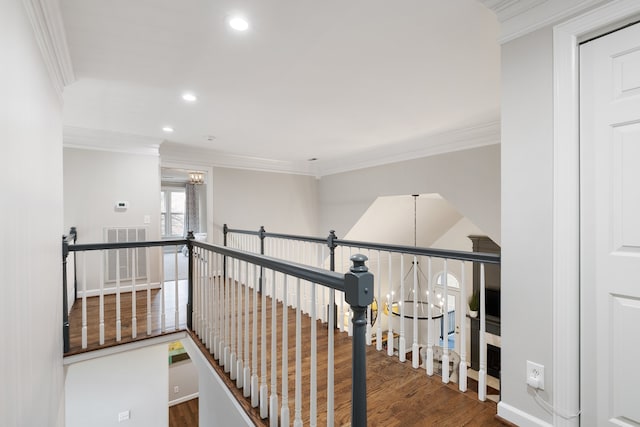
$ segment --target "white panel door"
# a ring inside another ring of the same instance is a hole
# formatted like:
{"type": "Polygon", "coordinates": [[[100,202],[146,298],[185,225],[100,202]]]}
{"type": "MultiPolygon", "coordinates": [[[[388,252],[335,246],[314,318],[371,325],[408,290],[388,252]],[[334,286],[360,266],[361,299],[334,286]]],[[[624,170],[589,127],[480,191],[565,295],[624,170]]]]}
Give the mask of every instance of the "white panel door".
{"type": "Polygon", "coordinates": [[[584,44],[580,49],[581,139],[581,387],[582,426],[640,426],[640,287],[640,23],[584,44]]]}

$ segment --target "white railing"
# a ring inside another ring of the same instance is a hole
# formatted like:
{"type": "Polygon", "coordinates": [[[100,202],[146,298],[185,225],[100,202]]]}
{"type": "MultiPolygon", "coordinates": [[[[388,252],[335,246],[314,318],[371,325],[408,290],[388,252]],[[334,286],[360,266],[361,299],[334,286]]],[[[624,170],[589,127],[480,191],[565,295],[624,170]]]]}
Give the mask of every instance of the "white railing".
{"type": "MultiPolygon", "coordinates": [[[[404,362],[410,353],[412,368],[423,368],[430,377],[439,371],[444,383],[456,381],[461,392],[468,390],[469,353],[471,329],[467,303],[474,265],[479,266],[478,291],[480,295],[477,380],[479,400],[487,400],[487,352],[486,337],[485,264],[499,264],[499,255],[491,254],[431,249],[339,240],[331,233],[327,239],[269,233],[261,231],[232,230],[225,227],[225,242],[231,247],[303,264],[333,269],[343,273],[348,267],[349,256],[356,252],[367,255],[369,268],[377,278],[374,304],[367,307],[367,319],[376,317],[375,322],[367,322],[366,342],[380,351],[386,350],[388,355],[404,362]],[[455,319],[454,324],[449,324],[449,318],[455,319]],[[449,283],[451,277],[458,283],[449,283]]],[[[351,335],[352,314],[342,292],[326,293],[321,290],[313,309],[320,309],[318,318],[326,323],[331,318],[326,307],[335,308],[328,300],[334,295],[337,313],[337,329],[351,335]]],[[[303,312],[309,313],[308,288],[298,295],[293,292],[287,298],[295,308],[299,297],[303,312]]],[[[282,302],[282,293],[278,290],[277,297],[282,302]]]]}
{"type": "Polygon", "coordinates": [[[179,278],[179,257],[186,259],[181,250],[189,242],[185,240],[83,244],[67,245],[67,251],[75,254],[75,273],[67,274],[77,285],[77,299],[66,312],[74,326],[74,333],[65,337],[65,353],[76,352],[116,343],[126,342],[137,339],[140,334],[155,335],[186,328],[186,314],[187,267],[179,278]],[[114,260],[113,282],[105,280],[105,275],[107,259],[114,260]],[[167,258],[172,272],[165,277],[165,258],[167,258]],[[141,264],[146,271],[142,278],[137,271],[141,264]],[[166,246],[172,249],[166,254],[166,246]],[[126,272],[126,280],[120,273],[126,272]],[[126,257],[121,256],[125,250],[126,257]],[[122,266],[121,260],[127,264],[122,266]]]}
{"type": "MultiPolygon", "coordinates": [[[[328,425],[333,425],[334,400],[333,365],[334,346],[332,320],[327,331],[327,349],[318,347],[318,321],[323,320],[317,309],[320,305],[318,290],[326,288],[331,296],[336,292],[343,293],[347,276],[364,280],[360,275],[371,277],[369,287],[373,286],[372,277],[366,270],[352,269],[344,275],[316,268],[281,261],[246,252],[193,241],[193,329],[237,387],[258,411],[261,418],[268,419],[271,426],[290,425],[299,426],[308,417],[308,424],[314,426],[321,417],[318,411],[318,351],[327,351],[327,401],[325,417],[328,425]],[[289,351],[295,352],[293,413],[289,396],[289,351]],[[308,401],[302,402],[303,391],[301,378],[304,374],[310,377],[308,401]],[[295,330],[289,330],[289,312],[295,307],[295,330]],[[308,312],[303,326],[303,309],[306,305],[308,312]],[[303,365],[302,360],[304,352],[309,361],[303,365]],[[302,334],[310,338],[302,342],[302,334]],[[308,304],[303,301],[303,297],[308,297],[308,304]]],[[[351,404],[358,408],[363,404],[366,415],[366,391],[356,389],[365,385],[365,378],[355,379],[351,404]],[[353,400],[353,395],[357,396],[358,405],[353,400]]],[[[366,425],[366,416],[352,419],[353,425],[366,425]]],[[[367,257],[354,257],[354,262],[363,266],[367,257]]],[[[363,325],[365,305],[353,310],[360,311],[363,325]]],[[[364,341],[360,353],[364,364],[364,341]]]]}

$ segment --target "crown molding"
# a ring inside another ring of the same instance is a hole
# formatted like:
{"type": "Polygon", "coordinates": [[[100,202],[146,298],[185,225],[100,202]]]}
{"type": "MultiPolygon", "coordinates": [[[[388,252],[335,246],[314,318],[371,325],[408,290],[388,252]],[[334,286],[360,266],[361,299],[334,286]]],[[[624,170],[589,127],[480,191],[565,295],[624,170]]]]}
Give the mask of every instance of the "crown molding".
{"type": "Polygon", "coordinates": [[[163,161],[205,165],[208,166],[252,170],[256,171],[282,173],[309,175],[316,175],[316,171],[312,164],[307,162],[296,162],[238,155],[202,148],[196,147],[170,142],[163,142],[160,148],[160,154],[163,161]]]}
{"type": "Polygon", "coordinates": [[[92,129],[70,126],[65,126],[63,132],[63,146],[66,148],[73,148],[106,151],[133,154],[137,154],[159,156],[159,149],[162,139],[102,130],[92,129]]]}
{"type": "Polygon", "coordinates": [[[64,87],[74,82],[75,78],[67,43],[60,5],[58,0],[22,0],[32,26],[35,36],[53,85],[61,100],[64,87]]]}
{"type": "Polygon", "coordinates": [[[445,153],[481,147],[500,143],[500,121],[492,121],[476,125],[452,130],[407,141],[383,146],[338,159],[331,159],[324,161],[318,161],[318,176],[324,176],[377,166],[422,158],[445,153]]]}
{"type": "Polygon", "coordinates": [[[501,35],[499,41],[502,44],[544,27],[560,21],[595,6],[613,1],[611,0],[493,0],[477,0],[495,13],[501,25],[501,35]]]}

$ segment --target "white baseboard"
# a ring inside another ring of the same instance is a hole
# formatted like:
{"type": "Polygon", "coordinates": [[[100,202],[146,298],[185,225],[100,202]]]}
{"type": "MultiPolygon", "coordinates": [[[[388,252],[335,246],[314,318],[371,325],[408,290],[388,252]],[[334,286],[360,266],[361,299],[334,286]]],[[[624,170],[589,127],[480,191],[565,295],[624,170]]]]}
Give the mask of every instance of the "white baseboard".
{"type": "MultiPolygon", "coordinates": [[[[100,289],[90,289],[86,291],[86,297],[94,297],[100,295],[100,289]]],[[[105,295],[116,294],[116,287],[104,287],[103,290],[103,294],[105,295]]],[[[120,288],[120,293],[130,293],[132,290],[132,285],[121,285],[120,288]]],[[[136,284],[136,292],[143,291],[147,289],[147,284],[146,283],[142,284],[136,284]]],[[[150,283],[150,289],[160,289],[160,282],[150,283]]],[[[78,289],[77,294],[77,298],[83,298],[84,292],[78,289]]]]}
{"type": "Polygon", "coordinates": [[[198,398],[199,394],[198,392],[192,394],[184,396],[180,398],[170,401],[169,402],[169,407],[188,401],[193,399],[198,398]]]}
{"type": "Polygon", "coordinates": [[[523,411],[501,401],[498,404],[498,415],[505,420],[515,424],[521,427],[552,427],[552,425],[523,411]]]}

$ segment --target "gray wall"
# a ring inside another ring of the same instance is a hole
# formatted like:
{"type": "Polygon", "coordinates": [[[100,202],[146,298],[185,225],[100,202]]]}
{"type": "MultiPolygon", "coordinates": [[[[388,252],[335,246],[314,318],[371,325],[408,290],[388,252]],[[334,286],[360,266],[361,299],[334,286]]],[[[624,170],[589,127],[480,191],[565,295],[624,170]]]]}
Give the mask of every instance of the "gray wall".
{"type": "Polygon", "coordinates": [[[254,171],[215,167],[213,171],[213,202],[215,233],[220,236],[222,224],[226,223],[233,228],[256,230],[263,224],[267,231],[292,234],[317,235],[318,211],[317,180],[309,176],[254,171]]]}
{"type": "Polygon", "coordinates": [[[378,196],[438,193],[453,205],[456,209],[489,235],[495,242],[500,243],[500,145],[493,145],[484,147],[444,154],[322,177],[319,186],[319,200],[321,212],[319,227],[323,235],[333,228],[339,237],[344,237],[351,228],[378,196]]]}
{"type": "Polygon", "coordinates": [[[545,395],[550,402],[553,396],[552,379],[553,374],[552,349],[552,263],[553,133],[553,90],[552,29],[547,27],[504,45],[502,52],[502,279],[502,401],[507,404],[547,422],[552,422],[552,417],[535,402],[532,392],[527,389],[525,371],[526,361],[530,360],[545,365],[545,395]]]}
{"type": "Polygon", "coordinates": [[[62,201],[62,107],[45,67],[22,1],[9,0],[2,2],[0,17],[0,51],[2,58],[0,69],[0,158],[4,161],[0,170],[0,180],[3,184],[0,237],[0,269],[3,281],[0,302],[0,341],[4,346],[0,366],[0,426],[62,426],[64,422],[64,381],[62,363],[62,294],[61,271],[62,201]]]}
{"type": "MultiPolygon", "coordinates": [[[[160,236],[160,172],[158,155],[146,155],[72,148],[64,148],[64,222],[65,230],[72,226],[76,226],[78,230],[78,243],[105,242],[104,231],[105,227],[147,227],[147,240],[158,240],[160,236]],[[116,211],[114,208],[116,201],[129,201],[129,208],[125,211],[116,211]],[[144,224],[145,215],[150,217],[150,224],[144,224]]],[[[87,253],[87,290],[99,288],[100,252],[87,253]]],[[[158,271],[160,249],[151,249],[151,283],[160,281],[158,271]]],[[[78,255],[77,261],[78,281],[81,282],[82,276],[83,255],[78,255]]],[[[106,284],[107,288],[115,284],[106,284]]],[[[80,291],[83,286],[79,284],[80,291]]]]}

